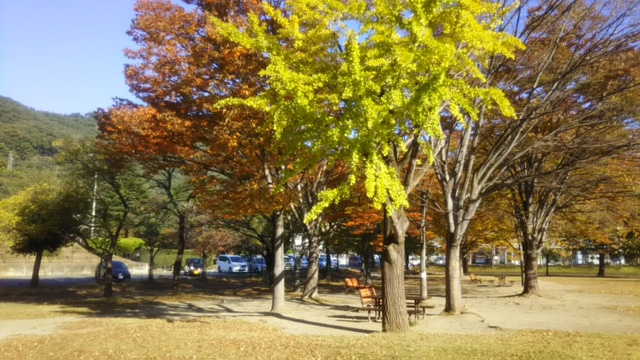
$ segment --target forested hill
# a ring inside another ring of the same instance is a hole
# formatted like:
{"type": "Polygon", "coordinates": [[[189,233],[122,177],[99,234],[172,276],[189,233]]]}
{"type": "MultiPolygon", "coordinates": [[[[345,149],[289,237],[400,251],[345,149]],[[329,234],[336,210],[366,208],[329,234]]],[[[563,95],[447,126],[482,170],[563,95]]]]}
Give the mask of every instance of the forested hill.
{"type": "Polygon", "coordinates": [[[56,150],[53,145],[55,141],[66,139],[89,139],[95,137],[97,130],[96,122],[93,117],[79,114],[64,115],[34,110],[9,98],[0,96],[0,200],[9,197],[38,182],[48,182],[57,177],[58,173],[54,157],[56,150]],[[11,166],[7,166],[11,157],[11,166]]]}
{"type": "Polygon", "coordinates": [[[55,151],[52,145],[54,141],[62,139],[76,139],[93,137],[97,133],[95,119],[90,116],[78,114],[63,115],[35,110],[6,97],[0,96],[0,166],[6,167],[10,150],[16,160],[28,160],[37,155],[48,157],[55,155],[55,151]]]}

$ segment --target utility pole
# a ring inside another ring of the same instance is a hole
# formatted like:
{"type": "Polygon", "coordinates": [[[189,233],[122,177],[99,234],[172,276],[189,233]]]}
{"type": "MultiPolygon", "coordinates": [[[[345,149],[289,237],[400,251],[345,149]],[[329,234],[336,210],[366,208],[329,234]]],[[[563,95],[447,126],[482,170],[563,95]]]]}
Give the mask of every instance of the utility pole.
{"type": "Polygon", "coordinates": [[[13,169],[13,164],[14,158],[13,151],[10,151],[8,157],[7,169],[8,171],[12,171],[13,169]]]}

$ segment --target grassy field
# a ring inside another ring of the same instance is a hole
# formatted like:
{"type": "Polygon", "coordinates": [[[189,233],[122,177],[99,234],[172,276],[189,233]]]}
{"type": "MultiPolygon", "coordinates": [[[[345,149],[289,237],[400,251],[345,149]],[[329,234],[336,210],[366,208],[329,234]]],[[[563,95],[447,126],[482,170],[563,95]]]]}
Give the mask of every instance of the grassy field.
{"type": "Polygon", "coordinates": [[[635,359],[640,349],[639,337],[635,335],[607,335],[533,331],[506,331],[497,335],[445,335],[412,333],[404,334],[377,334],[365,336],[342,337],[328,336],[300,336],[285,334],[265,325],[229,320],[204,319],[194,322],[170,322],[154,319],[98,319],[84,321],[68,326],[65,332],[57,335],[18,337],[0,342],[0,351],[5,359],[84,359],[105,358],[202,359],[215,358],[284,359],[504,359],[635,359]]]}
{"type": "MultiPolygon", "coordinates": [[[[549,266],[549,276],[575,276],[596,277],[598,272],[598,266],[582,265],[584,266],[549,266]]],[[[497,274],[520,275],[520,267],[510,266],[472,266],[468,269],[470,273],[483,274],[490,275],[497,274]]],[[[606,265],[605,272],[606,277],[640,277],[640,266],[630,266],[606,265]]],[[[539,276],[546,276],[546,267],[542,266],[538,268],[539,276]]],[[[430,267],[435,271],[444,271],[442,270],[435,270],[434,267],[430,267]]]]}
{"type": "MultiPolygon", "coordinates": [[[[625,359],[640,358],[640,334],[601,334],[553,331],[507,330],[489,335],[479,334],[426,334],[412,331],[400,334],[387,333],[347,336],[321,336],[291,335],[264,324],[209,317],[186,320],[169,320],[140,315],[139,309],[151,303],[174,302],[187,302],[198,299],[222,298],[229,290],[241,297],[263,296],[270,291],[257,280],[249,278],[239,278],[237,282],[229,283],[225,290],[220,289],[220,285],[210,280],[198,287],[196,281],[192,290],[178,297],[169,297],[163,284],[142,288],[136,284],[118,286],[115,299],[102,299],[99,286],[80,287],[75,289],[14,289],[0,291],[0,319],[32,319],[65,316],[75,316],[82,319],[67,325],[58,333],[49,335],[16,336],[0,341],[0,353],[3,359],[93,359],[99,357],[116,358],[187,359],[231,358],[266,359],[527,359],[625,359]]],[[[586,294],[603,292],[640,297],[640,279],[609,279],[578,277],[549,277],[544,280],[581,288],[586,294]]],[[[328,286],[343,287],[342,283],[337,280],[328,286]]],[[[640,312],[633,313],[633,309],[620,309],[630,311],[630,316],[640,316],[640,312]]]]}

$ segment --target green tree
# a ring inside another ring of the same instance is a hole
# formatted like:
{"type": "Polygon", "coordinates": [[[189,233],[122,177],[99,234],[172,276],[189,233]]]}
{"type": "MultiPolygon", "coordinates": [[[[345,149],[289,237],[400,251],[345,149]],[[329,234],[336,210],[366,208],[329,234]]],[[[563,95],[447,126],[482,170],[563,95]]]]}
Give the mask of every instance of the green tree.
{"type": "Polygon", "coordinates": [[[119,256],[130,258],[134,252],[145,244],[145,242],[143,239],[135,237],[124,237],[119,239],[118,243],[117,243],[115,252],[119,256]]]}
{"type": "Polygon", "coordinates": [[[10,240],[10,247],[13,252],[25,255],[35,255],[35,259],[30,286],[35,287],[39,286],[39,271],[44,252],[54,252],[70,242],[80,234],[88,205],[87,198],[77,191],[45,183],[39,183],[11,197],[0,202],[0,226],[7,234],[10,240]]]}
{"type": "Polygon", "coordinates": [[[133,224],[133,228],[132,232],[138,237],[144,241],[141,247],[147,251],[149,255],[148,281],[152,281],[154,277],[154,270],[156,257],[161,251],[175,247],[176,243],[173,229],[177,228],[176,223],[173,219],[171,209],[167,207],[167,201],[163,191],[154,189],[141,205],[134,209],[132,213],[131,220],[133,224]]]}
{"type": "Polygon", "coordinates": [[[76,238],[76,242],[86,250],[100,257],[106,264],[104,296],[109,297],[113,296],[112,279],[112,260],[118,241],[123,234],[132,207],[139,203],[146,197],[148,189],[148,181],[142,177],[136,164],[128,159],[112,152],[107,142],[98,140],[95,144],[88,145],[82,144],[67,146],[63,146],[63,151],[59,159],[63,165],[67,175],[66,181],[80,192],[88,194],[88,198],[92,200],[92,209],[86,213],[88,221],[85,225],[91,231],[83,236],[76,238]]]}

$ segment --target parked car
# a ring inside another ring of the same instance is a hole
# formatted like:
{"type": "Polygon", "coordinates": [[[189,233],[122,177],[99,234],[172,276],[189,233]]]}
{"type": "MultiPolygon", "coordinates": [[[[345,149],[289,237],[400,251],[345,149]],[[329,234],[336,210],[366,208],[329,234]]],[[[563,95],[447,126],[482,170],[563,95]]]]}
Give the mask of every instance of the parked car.
{"type": "Polygon", "coordinates": [[[444,256],[437,256],[435,260],[435,264],[439,266],[444,266],[446,262],[446,260],[444,256]]]}
{"type": "Polygon", "coordinates": [[[351,267],[362,267],[362,259],[360,256],[354,255],[352,256],[350,256],[348,260],[348,266],[351,267]]]}
{"type": "Polygon", "coordinates": [[[187,276],[196,276],[201,275],[203,271],[205,271],[204,261],[200,258],[188,258],[185,263],[184,270],[184,275],[187,276]]]}
{"type": "Polygon", "coordinates": [[[295,265],[295,261],[293,255],[285,255],[284,258],[284,266],[285,270],[293,270],[293,268],[295,265]]]}
{"type": "Polygon", "coordinates": [[[250,271],[256,273],[260,273],[264,271],[266,271],[267,267],[265,259],[261,257],[253,257],[250,263],[250,271]]]}
{"type": "MultiPolygon", "coordinates": [[[[116,282],[120,282],[131,279],[131,274],[125,263],[121,261],[112,261],[112,279],[116,282]]],[[[95,277],[96,281],[104,281],[106,274],[106,262],[102,260],[97,266],[95,272],[95,277]]]]}
{"type": "Polygon", "coordinates": [[[409,258],[409,266],[412,267],[419,267],[421,263],[421,261],[420,256],[410,255],[409,258]]]}
{"type": "Polygon", "coordinates": [[[374,266],[377,267],[381,267],[381,256],[378,254],[374,254],[374,266]]]}
{"type": "Polygon", "coordinates": [[[245,260],[241,256],[235,255],[220,255],[217,259],[217,264],[218,272],[231,272],[229,273],[238,272],[249,272],[249,266],[245,260]]]}
{"type": "Polygon", "coordinates": [[[308,268],[308,258],[306,257],[301,257],[303,258],[298,258],[300,262],[300,267],[298,267],[302,270],[307,270],[308,268]]]}
{"type": "MultiPolygon", "coordinates": [[[[319,267],[322,268],[326,268],[327,264],[326,266],[327,262],[326,255],[322,254],[319,257],[319,267]]],[[[337,266],[338,262],[336,258],[332,257],[331,258],[331,267],[333,268],[337,268],[337,266]]]]}

